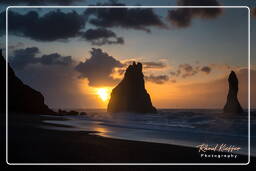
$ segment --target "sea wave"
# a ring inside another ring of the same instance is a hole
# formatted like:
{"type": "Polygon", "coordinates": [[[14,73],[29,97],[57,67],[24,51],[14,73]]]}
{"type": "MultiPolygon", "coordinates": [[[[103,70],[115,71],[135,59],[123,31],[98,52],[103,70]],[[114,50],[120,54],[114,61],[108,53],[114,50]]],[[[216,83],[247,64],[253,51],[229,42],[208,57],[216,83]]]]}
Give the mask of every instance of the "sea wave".
{"type": "MultiPolygon", "coordinates": [[[[248,137],[248,118],[246,113],[242,115],[237,115],[223,116],[221,110],[185,110],[163,109],[165,110],[160,110],[158,114],[148,114],[126,113],[110,114],[102,110],[95,110],[87,111],[87,116],[63,116],[69,120],[65,120],[56,122],[52,121],[44,121],[56,124],[66,124],[73,127],[73,131],[92,131],[101,136],[124,139],[144,141],[189,146],[194,146],[203,142],[211,144],[218,143],[224,143],[237,145],[243,147],[243,153],[247,153],[248,137]]],[[[255,117],[252,117],[251,122],[251,128],[256,129],[256,122],[255,117]]],[[[251,135],[252,140],[256,139],[255,135],[251,135]]],[[[67,129],[72,130],[72,127],[67,129]]]]}

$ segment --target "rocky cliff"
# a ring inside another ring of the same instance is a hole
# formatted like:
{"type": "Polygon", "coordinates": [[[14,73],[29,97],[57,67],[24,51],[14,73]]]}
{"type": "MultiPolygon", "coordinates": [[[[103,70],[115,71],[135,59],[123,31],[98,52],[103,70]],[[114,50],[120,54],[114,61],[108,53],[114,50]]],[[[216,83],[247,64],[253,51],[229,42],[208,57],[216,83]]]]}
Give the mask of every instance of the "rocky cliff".
{"type": "Polygon", "coordinates": [[[142,66],[141,62],[136,64],[135,62],[127,68],[123,79],[112,91],[110,100],[108,106],[107,111],[112,113],[115,112],[126,112],[147,113],[155,113],[157,112],[156,108],[152,105],[150,97],[145,88],[144,81],[144,76],[142,72],[142,66]]]}
{"type": "MultiPolygon", "coordinates": [[[[55,112],[48,108],[48,106],[44,103],[44,99],[43,95],[39,92],[24,84],[23,83],[15,74],[15,73],[12,68],[8,65],[8,111],[10,112],[25,113],[51,114],[55,114],[55,112]]],[[[6,81],[6,62],[3,56],[2,55],[2,49],[1,51],[0,62],[1,90],[1,112],[5,112],[6,101],[5,97],[6,91],[5,85],[6,81]]]]}
{"type": "Polygon", "coordinates": [[[228,79],[229,86],[229,90],[226,103],[223,110],[225,114],[226,113],[242,113],[243,111],[243,110],[239,102],[237,97],[238,89],[238,80],[236,75],[234,71],[231,71],[231,72],[228,79]]]}

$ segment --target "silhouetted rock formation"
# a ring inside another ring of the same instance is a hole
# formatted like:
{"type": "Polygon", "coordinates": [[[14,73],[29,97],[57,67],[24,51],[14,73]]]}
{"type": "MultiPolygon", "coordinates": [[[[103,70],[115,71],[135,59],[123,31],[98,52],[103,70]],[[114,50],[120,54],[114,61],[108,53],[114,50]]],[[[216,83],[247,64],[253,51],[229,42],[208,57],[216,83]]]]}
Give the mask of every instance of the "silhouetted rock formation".
{"type": "Polygon", "coordinates": [[[79,112],[74,110],[68,111],[59,109],[58,112],[59,115],[87,115],[87,113],[85,112],[79,112]]]}
{"type": "Polygon", "coordinates": [[[151,101],[150,96],[147,92],[145,88],[144,81],[144,76],[142,72],[142,65],[141,63],[137,63],[136,65],[135,61],[133,64],[128,67],[125,73],[125,75],[123,79],[112,91],[110,100],[108,106],[107,111],[110,112],[126,112],[147,113],[156,113],[157,111],[155,107],[153,107],[151,101]]]}
{"type": "Polygon", "coordinates": [[[228,79],[229,85],[229,90],[227,98],[227,101],[224,107],[224,113],[242,113],[243,111],[243,110],[239,102],[237,97],[238,89],[238,80],[234,71],[231,71],[231,72],[228,79]]]}
{"type": "MultiPolygon", "coordinates": [[[[44,99],[43,95],[39,92],[24,84],[23,83],[15,74],[15,73],[12,68],[8,65],[8,112],[26,113],[45,114],[56,114],[55,112],[48,108],[48,106],[44,103],[44,99]]],[[[0,60],[1,76],[1,98],[2,96],[1,103],[1,112],[5,112],[6,101],[5,97],[6,91],[5,85],[6,81],[6,62],[3,56],[2,55],[2,49],[1,52],[0,60]]]]}

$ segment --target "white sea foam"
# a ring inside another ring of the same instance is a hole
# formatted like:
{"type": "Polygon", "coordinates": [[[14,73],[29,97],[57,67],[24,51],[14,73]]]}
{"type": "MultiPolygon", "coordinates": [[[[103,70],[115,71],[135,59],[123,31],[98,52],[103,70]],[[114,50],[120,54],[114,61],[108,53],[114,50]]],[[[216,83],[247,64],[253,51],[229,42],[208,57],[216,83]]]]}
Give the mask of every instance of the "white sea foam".
{"type": "MultiPolygon", "coordinates": [[[[109,114],[103,110],[87,110],[88,115],[84,116],[63,116],[69,120],[58,121],[60,120],[46,120],[43,122],[48,123],[70,126],[69,128],[59,128],[59,130],[74,131],[96,131],[96,134],[102,136],[115,138],[132,140],[161,143],[194,147],[202,143],[213,144],[226,144],[238,146],[242,148],[238,153],[247,154],[248,134],[248,122],[247,114],[224,117],[220,110],[182,110],[166,109],[161,111],[157,114],[145,114],[127,113],[109,114]]],[[[252,116],[251,125],[252,130],[256,128],[256,118],[252,116]]],[[[44,126],[44,128],[51,129],[58,129],[58,127],[50,126],[44,126]]],[[[256,137],[251,134],[252,141],[255,142],[256,137]]],[[[256,155],[255,151],[252,147],[251,155],[256,155]]]]}

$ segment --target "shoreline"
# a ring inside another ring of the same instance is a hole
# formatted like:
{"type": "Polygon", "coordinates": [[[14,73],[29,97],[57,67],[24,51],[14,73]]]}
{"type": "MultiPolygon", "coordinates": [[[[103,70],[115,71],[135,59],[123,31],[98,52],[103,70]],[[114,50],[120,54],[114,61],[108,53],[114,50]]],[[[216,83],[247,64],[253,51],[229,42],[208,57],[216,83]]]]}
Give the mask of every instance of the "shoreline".
{"type": "MultiPolygon", "coordinates": [[[[248,157],[244,155],[238,155],[238,158],[234,159],[229,158],[202,158],[197,148],[179,146],[175,145],[155,143],[138,141],[124,140],[112,138],[108,138],[96,135],[90,135],[91,131],[65,131],[47,130],[39,127],[46,124],[42,122],[42,116],[38,115],[33,115],[15,114],[11,113],[9,116],[9,129],[8,127],[9,134],[8,138],[9,156],[8,161],[11,163],[96,163],[147,163],[224,163],[247,163],[248,157]]],[[[209,152],[205,154],[212,154],[227,155],[231,153],[223,153],[219,152],[217,153],[209,152]]],[[[52,119],[52,117],[48,117],[47,119],[52,119]]]]}
{"type": "MultiPolygon", "coordinates": [[[[134,141],[137,142],[154,143],[168,145],[172,145],[176,146],[181,147],[195,148],[198,149],[197,145],[192,145],[188,143],[178,144],[177,142],[175,143],[171,143],[167,141],[162,141],[151,139],[146,139],[142,140],[142,138],[138,138],[122,136],[119,132],[120,135],[116,134],[110,134],[103,132],[90,130],[93,128],[88,128],[89,130],[86,130],[86,128],[80,128],[76,126],[72,126],[67,123],[58,123],[58,118],[69,121],[70,120],[74,120],[68,117],[67,115],[66,117],[62,115],[63,116],[57,116],[59,117],[55,120],[56,117],[54,116],[53,115],[53,120],[43,120],[44,126],[41,126],[41,128],[51,131],[51,130],[64,131],[78,132],[81,131],[88,132],[88,134],[93,135],[99,136],[104,138],[108,138],[120,140],[134,141]],[[54,121],[57,121],[57,123],[54,123],[54,121]]],[[[217,146],[222,147],[222,146],[226,148],[230,146],[232,148],[236,147],[234,146],[223,143],[223,144],[214,144],[214,148],[217,145],[217,146]]],[[[246,155],[249,153],[245,152],[239,151],[235,151],[232,153],[239,155],[246,155]]],[[[205,143],[202,143],[198,145],[206,145],[210,147],[212,146],[205,143]]],[[[111,130],[108,128],[101,128],[104,129],[109,129],[111,133],[111,131],[115,131],[116,130],[111,130]]],[[[251,153],[251,156],[255,157],[256,156],[251,153]]],[[[46,117],[52,117],[48,115],[47,115],[46,117]]],[[[40,115],[43,117],[46,115],[40,115]]],[[[87,124],[86,122],[85,126],[87,124]]],[[[214,150],[217,151],[219,150],[214,150]]]]}

